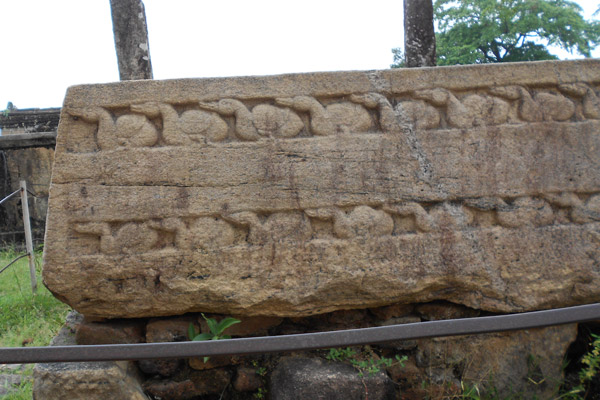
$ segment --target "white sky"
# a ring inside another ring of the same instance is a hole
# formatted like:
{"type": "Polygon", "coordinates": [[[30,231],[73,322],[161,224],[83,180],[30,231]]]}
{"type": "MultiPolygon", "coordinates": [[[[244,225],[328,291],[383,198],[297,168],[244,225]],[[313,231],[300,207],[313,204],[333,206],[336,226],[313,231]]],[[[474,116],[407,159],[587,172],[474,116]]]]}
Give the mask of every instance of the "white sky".
{"type": "MultiPolygon", "coordinates": [[[[391,48],[403,46],[403,0],[304,0],[300,1],[284,0],[144,0],[149,29],[150,51],[155,79],[273,74],[318,71],[386,69],[392,62],[391,48]]],[[[19,108],[56,107],[61,105],[67,87],[76,84],[118,81],[118,72],[113,39],[109,0],[0,0],[0,111],[11,101],[19,108]]],[[[599,7],[599,0],[576,0],[583,8],[587,19],[599,7]]],[[[560,53],[561,58],[574,58],[567,53],[560,53]]]]}

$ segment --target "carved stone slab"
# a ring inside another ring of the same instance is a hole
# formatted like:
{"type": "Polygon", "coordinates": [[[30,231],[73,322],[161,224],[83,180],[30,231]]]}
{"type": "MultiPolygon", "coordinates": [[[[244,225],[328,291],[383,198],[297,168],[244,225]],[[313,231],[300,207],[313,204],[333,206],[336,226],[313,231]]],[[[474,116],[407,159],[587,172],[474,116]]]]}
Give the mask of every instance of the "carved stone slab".
{"type": "Polygon", "coordinates": [[[303,316],[337,310],[442,299],[484,310],[506,312],[563,306],[600,300],[600,60],[571,61],[363,72],[323,73],[261,77],[128,82],[71,87],[67,93],[60,123],[52,181],[45,250],[44,281],[51,291],[81,313],[99,317],[149,317],[203,311],[240,315],[303,316]]]}

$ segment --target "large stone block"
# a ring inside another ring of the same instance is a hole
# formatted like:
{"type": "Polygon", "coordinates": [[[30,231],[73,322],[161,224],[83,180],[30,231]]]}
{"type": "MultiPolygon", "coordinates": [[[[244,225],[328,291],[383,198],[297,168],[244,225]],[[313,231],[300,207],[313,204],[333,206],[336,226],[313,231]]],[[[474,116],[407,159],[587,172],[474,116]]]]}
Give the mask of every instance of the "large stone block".
{"type": "Polygon", "coordinates": [[[463,382],[471,386],[477,386],[481,392],[490,394],[495,390],[500,398],[534,398],[547,399],[554,398],[563,380],[564,359],[568,346],[575,340],[577,333],[577,325],[565,325],[538,329],[471,336],[427,339],[418,340],[417,362],[424,370],[430,382],[434,384],[442,384],[446,382],[463,382]]]}
{"type": "Polygon", "coordinates": [[[348,364],[329,362],[314,358],[294,358],[290,357],[281,360],[271,376],[270,389],[271,398],[275,400],[310,399],[326,400],[358,399],[389,400],[396,398],[393,383],[386,374],[380,371],[372,374],[368,373],[360,374],[358,370],[348,364]]]}
{"type": "MultiPolygon", "coordinates": [[[[148,400],[141,386],[141,375],[134,362],[130,361],[104,362],[68,362],[36,364],[33,374],[34,379],[33,388],[33,400],[59,400],[63,399],[84,400],[124,399],[139,400],[148,400]]],[[[71,346],[76,345],[75,338],[71,330],[73,321],[67,318],[67,323],[53,340],[51,346],[71,346]]]]}
{"type": "Polygon", "coordinates": [[[600,60],[360,72],[322,73],[265,77],[131,82],[70,87],[62,110],[52,182],[45,252],[44,282],[57,296],[85,315],[101,317],[147,317],[202,311],[243,316],[305,316],[343,309],[377,307],[391,304],[445,300],[488,311],[513,312],[586,303],[600,300],[600,119],[600,60]]]}

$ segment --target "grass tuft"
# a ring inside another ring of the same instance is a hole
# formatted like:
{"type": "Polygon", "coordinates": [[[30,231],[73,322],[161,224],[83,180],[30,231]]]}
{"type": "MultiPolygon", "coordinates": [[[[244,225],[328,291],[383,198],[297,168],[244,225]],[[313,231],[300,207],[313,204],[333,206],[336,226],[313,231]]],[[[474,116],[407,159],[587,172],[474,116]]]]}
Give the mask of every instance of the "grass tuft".
{"type": "MultiPolygon", "coordinates": [[[[0,347],[47,346],[64,323],[69,307],[59,301],[43,286],[41,278],[41,252],[36,252],[35,256],[38,287],[36,295],[32,294],[29,273],[29,266],[27,257],[17,261],[6,270],[0,274],[0,347]]],[[[27,365],[19,372],[23,377],[23,383],[12,393],[4,397],[5,400],[32,399],[32,388],[31,377],[34,365],[27,365]]],[[[12,250],[0,251],[0,270],[20,254],[12,250]]]]}

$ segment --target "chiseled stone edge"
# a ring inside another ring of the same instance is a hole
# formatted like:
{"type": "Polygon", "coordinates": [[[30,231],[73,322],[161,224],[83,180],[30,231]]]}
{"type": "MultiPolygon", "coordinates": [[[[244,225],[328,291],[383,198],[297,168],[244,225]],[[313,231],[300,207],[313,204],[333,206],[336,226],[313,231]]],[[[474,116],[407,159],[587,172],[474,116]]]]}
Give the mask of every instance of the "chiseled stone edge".
{"type": "Polygon", "coordinates": [[[485,87],[511,85],[553,85],[578,82],[600,82],[600,59],[585,59],[569,61],[550,61],[461,66],[364,71],[323,72],[281,75],[214,78],[192,78],[168,80],[146,80],[72,86],[67,90],[64,107],[100,106],[115,107],[126,107],[134,103],[153,101],[181,104],[200,100],[207,101],[231,97],[243,100],[294,95],[335,96],[373,92],[396,94],[422,89],[442,87],[447,89],[466,90],[485,87]]]}

